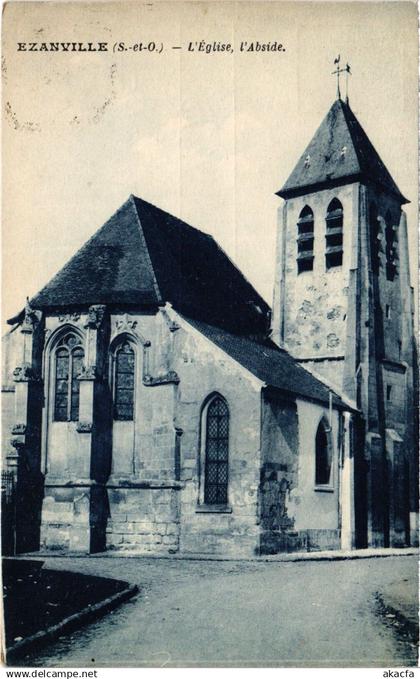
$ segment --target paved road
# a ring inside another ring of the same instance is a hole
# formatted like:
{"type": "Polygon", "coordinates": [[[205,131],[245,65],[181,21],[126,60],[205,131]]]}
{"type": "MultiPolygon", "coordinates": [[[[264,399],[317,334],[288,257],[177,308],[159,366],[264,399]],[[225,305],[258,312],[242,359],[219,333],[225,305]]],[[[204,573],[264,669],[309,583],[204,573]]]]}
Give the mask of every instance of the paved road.
{"type": "Polygon", "coordinates": [[[347,561],[274,563],[238,562],[216,562],[96,557],[72,559],[47,558],[49,568],[72,570],[122,579],[139,584],[142,592],[134,599],[99,621],[57,642],[38,654],[25,659],[26,665],[51,667],[110,666],[324,666],[404,666],[416,664],[416,650],[412,642],[401,635],[392,620],[381,616],[374,595],[401,579],[411,584],[417,577],[417,557],[404,556],[347,561]]]}

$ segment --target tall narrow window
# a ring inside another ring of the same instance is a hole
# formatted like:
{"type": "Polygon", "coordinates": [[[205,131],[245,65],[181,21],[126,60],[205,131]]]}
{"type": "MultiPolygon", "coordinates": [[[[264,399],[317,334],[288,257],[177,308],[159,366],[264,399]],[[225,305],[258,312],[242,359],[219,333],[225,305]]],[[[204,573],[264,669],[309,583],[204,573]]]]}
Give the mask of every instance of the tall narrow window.
{"type": "Polygon", "coordinates": [[[297,225],[297,261],[298,273],[300,273],[313,270],[314,250],[314,218],[312,210],[309,206],[305,206],[301,212],[299,218],[297,225]]]}
{"type": "Polygon", "coordinates": [[[123,341],[117,348],[114,355],[114,419],[128,421],[133,420],[134,412],[135,363],[135,356],[133,348],[128,341],[123,341]]]}
{"type": "Polygon", "coordinates": [[[387,212],[385,234],[386,246],[386,272],[387,280],[393,281],[397,271],[398,249],[398,227],[392,225],[392,216],[387,212]]]}
{"type": "Polygon", "coordinates": [[[341,202],[335,197],[330,203],[327,209],[326,222],[326,268],[328,269],[342,265],[343,255],[343,208],[341,202]]]}
{"type": "Polygon", "coordinates": [[[206,424],[204,486],[204,501],[207,504],[218,505],[226,505],[228,501],[228,467],[229,445],[229,412],[227,404],[221,396],[217,396],[212,399],[207,407],[206,416],[206,424]]]}
{"type": "Polygon", "coordinates": [[[374,273],[378,274],[381,267],[381,258],[383,250],[383,235],[381,222],[378,217],[378,213],[376,204],[372,203],[369,208],[369,217],[371,256],[372,269],[374,273]]]}
{"type": "Polygon", "coordinates": [[[74,333],[67,333],[60,341],[57,346],[55,353],[55,385],[54,408],[54,421],[77,421],[79,417],[79,392],[80,384],[77,377],[82,367],[84,355],[83,349],[81,345],[81,339],[74,333]]]}
{"type": "Polygon", "coordinates": [[[329,433],[325,422],[321,420],[316,434],[315,449],[315,486],[330,485],[331,469],[331,449],[329,433]]]}

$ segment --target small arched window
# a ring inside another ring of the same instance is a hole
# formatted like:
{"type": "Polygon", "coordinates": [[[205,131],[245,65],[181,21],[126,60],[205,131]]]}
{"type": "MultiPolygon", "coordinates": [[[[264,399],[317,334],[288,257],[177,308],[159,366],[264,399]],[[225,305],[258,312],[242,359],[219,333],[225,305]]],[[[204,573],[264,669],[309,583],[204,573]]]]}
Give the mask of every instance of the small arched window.
{"type": "Polygon", "coordinates": [[[122,420],[129,421],[134,419],[134,400],[135,378],[135,353],[133,348],[128,340],[124,339],[114,350],[113,361],[114,411],[114,420],[122,420]]]}
{"type": "Polygon", "coordinates": [[[326,222],[326,269],[341,266],[343,258],[343,208],[341,202],[335,197],[330,203],[327,209],[326,222]]]}
{"type": "Polygon", "coordinates": [[[229,412],[227,404],[221,396],[216,396],[208,403],[205,413],[205,454],[204,477],[204,503],[212,505],[224,505],[228,504],[229,448],[229,412]]]}
{"type": "Polygon", "coordinates": [[[298,273],[300,273],[313,270],[314,250],[314,218],[312,210],[309,206],[305,206],[301,212],[297,224],[297,261],[298,273]]]}
{"type": "Polygon", "coordinates": [[[75,333],[70,332],[63,337],[58,343],[55,352],[55,383],[54,406],[54,421],[77,421],[79,418],[79,397],[80,383],[77,378],[82,368],[84,356],[84,352],[81,338],[75,333]]]}
{"type": "Polygon", "coordinates": [[[329,427],[324,420],[321,420],[317,429],[315,445],[315,485],[317,486],[330,485],[332,455],[331,450],[330,431],[329,427]]]}

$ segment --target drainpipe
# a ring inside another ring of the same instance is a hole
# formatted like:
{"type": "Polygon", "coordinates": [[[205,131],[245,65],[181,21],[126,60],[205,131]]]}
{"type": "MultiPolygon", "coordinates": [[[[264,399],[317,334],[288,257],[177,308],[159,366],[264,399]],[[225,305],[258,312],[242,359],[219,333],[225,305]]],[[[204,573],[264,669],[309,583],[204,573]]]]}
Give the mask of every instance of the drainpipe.
{"type": "Polygon", "coordinates": [[[344,448],[343,463],[341,474],[340,494],[341,514],[341,549],[346,551],[354,549],[355,520],[354,511],[354,458],[351,446],[352,441],[351,430],[352,424],[350,412],[344,412],[344,420],[343,443],[344,448]]]}

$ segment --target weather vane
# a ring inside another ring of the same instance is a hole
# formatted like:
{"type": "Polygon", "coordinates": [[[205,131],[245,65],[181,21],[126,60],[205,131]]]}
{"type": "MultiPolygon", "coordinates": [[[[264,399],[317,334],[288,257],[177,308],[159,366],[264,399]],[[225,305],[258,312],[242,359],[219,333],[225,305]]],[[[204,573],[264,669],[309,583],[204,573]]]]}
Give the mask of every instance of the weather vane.
{"type": "Polygon", "coordinates": [[[348,62],[344,68],[340,68],[340,53],[334,61],[334,65],[336,65],[336,70],[332,74],[337,76],[337,98],[341,100],[340,83],[340,74],[345,73],[346,75],[346,103],[348,103],[348,77],[351,73],[350,64],[349,66],[348,62]]]}

